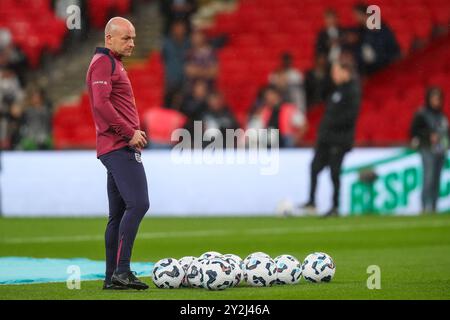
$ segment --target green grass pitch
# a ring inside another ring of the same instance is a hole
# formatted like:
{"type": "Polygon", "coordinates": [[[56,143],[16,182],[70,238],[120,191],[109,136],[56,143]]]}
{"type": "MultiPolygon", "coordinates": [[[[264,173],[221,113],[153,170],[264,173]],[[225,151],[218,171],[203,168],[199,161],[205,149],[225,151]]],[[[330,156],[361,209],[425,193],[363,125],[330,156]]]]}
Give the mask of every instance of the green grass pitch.
{"type": "MultiPolygon", "coordinates": [[[[450,214],[432,216],[410,217],[371,216],[324,219],[316,218],[287,218],[265,217],[243,218],[147,218],[142,222],[133,253],[133,261],[155,261],[167,257],[179,258],[186,255],[197,256],[208,250],[237,254],[243,257],[254,251],[264,251],[274,257],[280,254],[289,253],[301,260],[308,254],[315,251],[324,251],[332,256],[336,264],[336,275],[331,283],[317,284],[307,283],[303,278],[298,285],[255,288],[243,286],[213,293],[202,289],[180,289],[164,290],[151,286],[150,290],[140,291],[105,292],[101,290],[102,281],[82,281],[80,290],[68,290],[65,283],[14,285],[0,285],[0,299],[228,299],[430,299],[450,299],[450,214]],[[371,265],[378,265],[381,270],[381,290],[369,290],[366,285],[368,276],[367,267],[371,265]]],[[[19,256],[61,258],[85,257],[96,260],[104,260],[103,235],[106,219],[92,218],[10,219],[0,218],[0,256],[19,256]],[[12,244],[4,239],[19,238],[25,240],[12,244]]],[[[147,283],[151,283],[150,278],[143,278],[147,283]]]]}

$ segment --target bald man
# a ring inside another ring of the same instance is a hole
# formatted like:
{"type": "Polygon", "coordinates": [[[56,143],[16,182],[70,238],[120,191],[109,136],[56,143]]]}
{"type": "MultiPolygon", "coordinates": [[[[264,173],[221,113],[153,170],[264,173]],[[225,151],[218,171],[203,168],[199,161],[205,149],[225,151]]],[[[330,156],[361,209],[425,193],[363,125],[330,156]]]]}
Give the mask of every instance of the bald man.
{"type": "Polygon", "coordinates": [[[86,79],[94,122],[96,127],[97,155],[107,170],[107,191],[109,203],[109,217],[105,234],[106,262],[106,274],[103,289],[108,290],[121,290],[130,288],[140,290],[148,289],[147,285],[138,279],[130,269],[130,262],[133,245],[140,223],[149,208],[149,201],[146,176],[141,158],[141,151],[145,146],[147,142],[145,133],[140,130],[140,123],[130,82],[121,60],[131,55],[134,47],[135,29],[131,22],[123,18],[117,17],[110,20],[105,27],[105,47],[97,47],[89,67],[86,79]]]}

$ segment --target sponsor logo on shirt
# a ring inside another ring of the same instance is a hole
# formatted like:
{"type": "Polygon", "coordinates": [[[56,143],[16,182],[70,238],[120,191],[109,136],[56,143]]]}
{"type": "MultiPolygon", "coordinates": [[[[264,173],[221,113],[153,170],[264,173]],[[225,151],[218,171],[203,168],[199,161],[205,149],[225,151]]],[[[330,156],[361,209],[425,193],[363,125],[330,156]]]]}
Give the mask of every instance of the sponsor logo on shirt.
{"type": "Polygon", "coordinates": [[[93,81],[92,83],[93,85],[97,84],[101,84],[106,85],[108,84],[107,81],[93,81]]]}

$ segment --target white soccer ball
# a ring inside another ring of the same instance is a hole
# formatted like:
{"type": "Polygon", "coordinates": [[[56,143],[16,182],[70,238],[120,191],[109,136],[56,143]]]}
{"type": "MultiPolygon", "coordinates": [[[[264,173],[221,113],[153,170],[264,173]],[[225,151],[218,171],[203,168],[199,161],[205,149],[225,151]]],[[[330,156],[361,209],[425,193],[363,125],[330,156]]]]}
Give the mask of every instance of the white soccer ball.
{"type": "Polygon", "coordinates": [[[185,272],[180,264],[177,259],[171,258],[167,258],[158,261],[153,268],[152,275],[152,279],[155,285],[159,288],[180,288],[185,272]]]}
{"type": "Polygon", "coordinates": [[[245,265],[246,281],[251,286],[270,286],[276,282],[276,271],[277,267],[275,261],[269,257],[261,256],[255,256],[250,258],[245,265]]]}
{"type": "Polygon", "coordinates": [[[247,264],[251,258],[255,257],[259,257],[272,258],[269,255],[263,252],[256,252],[249,254],[244,260],[244,264],[247,264]]]}
{"type": "Polygon", "coordinates": [[[183,277],[182,284],[183,287],[188,287],[189,285],[187,281],[186,274],[189,267],[193,261],[197,259],[196,257],[192,256],[185,256],[178,260],[183,269],[185,273],[185,276],[183,277]]]}
{"type": "Polygon", "coordinates": [[[203,278],[204,274],[203,265],[204,262],[208,260],[204,259],[200,259],[196,258],[196,259],[192,261],[186,273],[186,278],[188,286],[195,288],[202,288],[203,278]]]}
{"type": "Polygon", "coordinates": [[[234,280],[231,286],[233,287],[237,286],[243,281],[245,277],[244,264],[242,260],[239,256],[232,254],[226,254],[221,257],[231,265],[234,276],[234,280]]]}
{"type": "Polygon", "coordinates": [[[276,214],[281,217],[286,217],[294,215],[295,206],[294,206],[293,202],[288,199],[284,199],[278,202],[276,209],[276,214]]]}
{"type": "Polygon", "coordinates": [[[274,259],[277,266],[277,278],[276,282],[279,284],[295,284],[299,282],[301,278],[302,272],[302,266],[300,262],[296,258],[291,255],[280,255],[274,259]]]}
{"type": "Polygon", "coordinates": [[[203,287],[209,290],[223,290],[231,286],[235,279],[235,274],[231,266],[228,262],[221,258],[213,258],[208,260],[203,263],[203,287]]]}
{"type": "Polygon", "coordinates": [[[209,259],[221,257],[222,254],[218,252],[214,251],[209,251],[204,253],[198,258],[201,259],[209,259]]]}
{"type": "Polygon", "coordinates": [[[307,256],[304,260],[302,267],[302,274],[305,279],[311,282],[330,282],[334,276],[336,267],[332,259],[328,254],[320,252],[316,252],[307,256]]]}

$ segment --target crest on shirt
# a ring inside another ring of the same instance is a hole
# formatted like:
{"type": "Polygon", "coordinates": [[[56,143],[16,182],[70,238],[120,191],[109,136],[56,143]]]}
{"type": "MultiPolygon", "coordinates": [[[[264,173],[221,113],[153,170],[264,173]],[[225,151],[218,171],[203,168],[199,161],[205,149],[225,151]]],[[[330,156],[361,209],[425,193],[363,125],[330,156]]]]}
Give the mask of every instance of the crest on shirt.
{"type": "Polygon", "coordinates": [[[335,103],[340,103],[338,102],[342,99],[342,95],[341,92],[337,91],[336,92],[335,91],[331,97],[332,102],[335,103]]]}
{"type": "Polygon", "coordinates": [[[142,163],[141,154],[136,152],[135,155],[135,159],[138,163],[142,163]]]}

